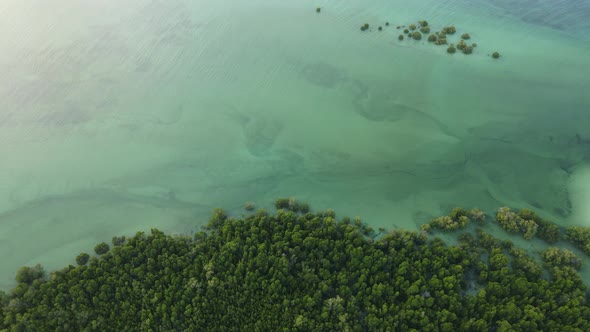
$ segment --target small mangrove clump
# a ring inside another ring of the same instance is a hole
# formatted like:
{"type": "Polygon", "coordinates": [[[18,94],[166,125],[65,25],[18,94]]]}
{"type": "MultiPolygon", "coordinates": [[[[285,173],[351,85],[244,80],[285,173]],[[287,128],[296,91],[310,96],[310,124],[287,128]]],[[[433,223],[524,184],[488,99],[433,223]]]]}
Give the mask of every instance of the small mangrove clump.
{"type": "Polygon", "coordinates": [[[434,219],[429,223],[421,226],[421,230],[428,231],[432,228],[436,228],[445,231],[451,231],[456,230],[460,228],[464,228],[471,221],[468,217],[469,212],[464,209],[458,207],[453,209],[449,215],[440,217],[434,219]]]}
{"type": "Polygon", "coordinates": [[[501,55],[497,52],[493,52],[492,55],[492,56],[494,59],[498,59],[500,56],[501,55]]]}
{"type": "Polygon", "coordinates": [[[418,21],[421,27],[426,27],[428,26],[428,22],[425,20],[420,20],[422,21],[418,21]]]}
{"type": "Polygon", "coordinates": [[[416,29],[416,25],[412,24],[411,24],[408,26],[411,31],[412,29],[412,31],[416,29]]]}
{"type": "Polygon", "coordinates": [[[370,24],[367,23],[363,24],[360,28],[361,31],[365,31],[369,29],[369,25],[370,24]]]}
{"type": "Polygon", "coordinates": [[[88,262],[90,258],[89,254],[87,253],[82,253],[75,257],[75,259],[76,263],[80,266],[86,265],[88,262]]]}
{"type": "Polygon", "coordinates": [[[517,213],[513,212],[507,207],[502,207],[497,211],[496,219],[504,229],[510,232],[518,232],[522,233],[524,238],[528,240],[536,236],[548,243],[554,243],[558,241],[560,237],[560,230],[558,226],[549,221],[544,220],[534,213],[534,212],[527,209],[522,209],[517,213]]]}
{"type": "Polygon", "coordinates": [[[251,202],[246,202],[244,205],[244,209],[247,211],[251,211],[255,209],[255,204],[251,202]]]}
{"type": "Polygon", "coordinates": [[[473,48],[470,46],[465,46],[462,51],[463,51],[464,54],[472,54],[473,48]]]}
{"type": "Polygon", "coordinates": [[[538,229],[538,225],[535,221],[531,220],[529,220],[521,219],[520,224],[520,229],[523,234],[523,237],[527,240],[529,240],[533,238],[536,234],[538,229]]]}
{"type": "Polygon", "coordinates": [[[562,249],[555,247],[551,247],[544,251],[541,256],[543,260],[548,266],[553,267],[561,267],[568,266],[578,270],[582,267],[582,260],[576,255],[571,251],[567,249],[562,249]]]}
{"type": "Polygon", "coordinates": [[[477,47],[477,43],[472,43],[472,45],[470,45],[474,48],[477,47]]]}
{"type": "Polygon", "coordinates": [[[97,255],[103,255],[107,253],[110,249],[110,248],[108,244],[104,242],[101,242],[94,247],[94,250],[97,255]]]}
{"type": "Polygon", "coordinates": [[[430,33],[430,28],[426,26],[425,27],[421,27],[420,30],[421,32],[426,34],[429,33],[430,33]]]}
{"type": "Polygon", "coordinates": [[[321,11],[321,7],[317,7],[316,10],[317,13],[320,13],[321,11]]]}
{"type": "Polygon", "coordinates": [[[388,26],[391,24],[388,22],[386,22],[385,25],[388,26]]]}
{"type": "Polygon", "coordinates": [[[463,33],[461,36],[461,37],[463,40],[467,40],[470,39],[470,35],[467,33],[463,33]]]}
{"type": "Polygon", "coordinates": [[[507,207],[502,207],[498,209],[496,217],[497,222],[500,223],[501,227],[505,230],[509,232],[519,232],[519,220],[522,220],[517,214],[513,212],[507,207]]]}
{"type": "Polygon", "coordinates": [[[282,209],[290,211],[297,213],[298,212],[305,213],[309,212],[310,209],[308,204],[306,203],[300,202],[298,201],[294,198],[277,198],[275,201],[275,207],[278,211],[278,209],[282,209]]]}
{"type": "Polygon", "coordinates": [[[382,27],[380,25],[378,28],[378,31],[382,31],[382,27]]]}
{"type": "MultiPolygon", "coordinates": [[[[485,222],[486,216],[486,214],[482,211],[476,208],[473,208],[473,209],[469,211],[469,215],[468,215],[470,219],[479,223],[481,223],[485,222]]],[[[452,44],[450,45],[454,47],[454,45],[452,44]]]]}
{"type": "Polygon", "coordinates": [[[124,236],[114,236],[111,241],[113,245],[113,246],[118,247],[124,245],[126,242],[126,237],[124,236]]]}
{"type": "Polygon", "coordinates": [[[521,210],[517,213],[519,217],[524,220],[533,220],[538,226],[536,236],[546,242],[551,244],[557,242],[560,238],[561,229],[555,224],[549,221],[545,220],[541,218],[534,212],[526,208],[521,210]]]}
{"type": "Polygon", "coordinates": [[[404,35],[400,34],[398,37],[398,40],[403,40],[404,39],[404,35]]]}
{"type": "Polygon", "coordinates": [[[583,251],[585,254],[590,256],[590,227],[583,227],[575,226],[573,227],[568,227],[566,230],[566,236],[565,238],[575,246],[583,251]]]}
{"type": "MultiPolygon", "coordinates": [[[[42,265],[36,264],[34,267],[24,266],[18,269],[16,274],[15,279],[18,283],[23,283],[28,285],[32,285],[36,281],[42,281],[46,279],[47,274],[45,270],[42,265]]],[[[17,294],[17,292],[14,293],[17,294]]]]}
{"type": "Polygon", "coordinates": [[[447,43],[447,39],[443,37],[439,37],[435,42],[436,45],[446,45],[447,43]]]}
{"type": "Polygon", "coordinates": [[[412,34],[412,38],[415,40],[421,40],[422,35],[421,34],[420,32],[416,31],[412,34]]]}
{"type": "Polygon", "coordinates": [[[408,29],[404,29],[403,31],[405,34],[409,33],[409,30],[408,29]]]}
{"type": "Polygon", "coordinates": [[[332,209],[328,209],[323,213],[324,217],[328,217],[332,218],[332,219],[336,217],[336,214],[334,210],[332,209]]]}
{"type": "Polygon", "coordinates": [[[456,49],[454,45],[452,44],[447,48],[447,52],[451,54],[454,54],[456,51],[456,49]]]}
{"type": "Polygon", "coordinates": [[[437,38],[436,35],[432,34],[428,36],[428,41],[431,42],[436,42],[437,38]]]}
{"type": "Polygon", "coordinates": [[[466,43],[462,40],[457,44],[457,49],[458,49],[462,51],[466,48],[464,47],[467,47],[466,43]]]}
{"type": "Polygon", "coordinates": [[[454,34],[456,32],[456,28],[453,26],[447,26],[442,29],[442,32],[446,34],[454,34]]]}

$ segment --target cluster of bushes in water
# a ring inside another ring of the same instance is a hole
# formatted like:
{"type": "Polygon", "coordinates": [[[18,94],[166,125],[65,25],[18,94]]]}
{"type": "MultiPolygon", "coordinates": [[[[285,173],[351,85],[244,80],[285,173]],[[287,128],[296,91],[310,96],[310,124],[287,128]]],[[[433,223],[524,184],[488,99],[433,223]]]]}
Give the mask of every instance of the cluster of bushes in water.
{"type": "MultiPolygon", "coordinates": [[[[468,33],[461,34],[461,40],[456,44],[447,42],[450,35],[454,35],[458,30],[453,26],[445,26],[439,31],[431,33],[431,27],[426,20],[421,20],[416,24],[409,24],[406,29],[406,25],[400,25],[395,28],[399,29],[403,29],[403,34],[399,34],[398,38],[401,42],[407,37],[408,39],[421,40],[423,35],[428,35],[427,40],[437,45],[448,45],[447,50],[448,53],[453,54],[458,50],[464,54],[472,54],[474,49],[477,47],[477,43],[468,44],[464,41],[472,39],[468,33]]],[[[364,23],[360,28],[361,31],[368,31],[370,27],[369,23],[364,23]]],[[[498,59],[501,55],[497,52],[493,52],[491,56],[495,59],[498,59]]],[[[382,26],[378,26],[379,31],[383,30],[382,26]]],[[[390,26],[389,22],[385,22],[385,26],[390,26]]]]}
{"type": "Polygon", "coordinates": [[[570,242],[590,256],[590,227],[570,227],[566,229],[565,236],[570,242]]]}
{"type": "MultiPolygon", "coordinates": [[[[559,249],[549,249],[541,256],[546,264],[541,264],[507,241],[500,241],[481,230],[461,235],[459,245],[447,246],[440,238],[429,239],[427,232],[390,231],[377,233],[358,218],[337,218],[334,210],[311,213],[308,205],[293,199],[278,199],[275,204],[279,209],[273,215],[261,209],[242,219],[229,218],[223,210],[215,209],[206,229],[191,236],[171,236],[154,229],[148,234],[141,232],[130,238],[113,237],[112,247],[103,242],[95,247],[98,257],[82,254],[76,258],[78,266],[71,265],[46,277],[41,266],[21,268],[17,274],[18,285],[8,294],[0,293],[0,330],[61,331],[99,330],[103,331],[150,330],[304,331],[389,330],[451,331],[460,330],[485,331],[541,330],[556,331],[590,331],[590,309],[586,286],[577,271],[581,262],[570,252],[559,249]]],[[[447,219],[432,224],[443,229],[461,227],[467,219],[482,222],[486,218],[481,211],[454,209],[447,219]]]]}
{"type": "MultiPolygon", "coordinates": [[[[521,233],[525,239],[530,240],[535,236],[551,244],[560,240],[561,236],[561,231],[560,227],[549,221],[542,219],[534,212],[528,209],[522,209],[517,212],[513,212],[507,207],[502,207],[498,209],[495,219],[503,229],[509,232],[517,232],[521,233]]],[[[484,213],[478,209],[473,209],[469,211],[462,208],[454,208],[449,215],[436,218],[426,224],[421,226],[421,230],[428,231],[433,228],[445,231],[450,231],[463,228],[471,221],[475,221],[479,223],[484,223],[487,217],[484,213]]]]}
{"type": "MultiPolygon", "coordinates": [[[[447,40],[447,35],[452,35],[456,33],[456,28],[453,26],[445,26],[439,31],[430,34],[431,28],[426,20],[420,20],[417,25],[412,23],[408,25],[407,29],[405,25],[398,26],[395,28],[400,29],[406,28],[403,31],[404,34],[400,34],[398,38],[401,42],[406,36],[410,39],[417,40],[422,40],[422,34],[428,35],[427,40],[434,43],[436,45],[448,45],[447,50],[448,53],[453,54],[458,50],[467,55],[472,54],[475,47],[477,47],[477,43],[473,43],[469,45],[464,41],[472,38],[468,33],[462,33],[461,38],[456,47],[454,43],[449,44],[447,40]]],[[[370,27],[369,23],[365,23],[359,27],[361,31],[368,31],[370,27]]],[[[500,56],[499,52],[495,51],[491,55],[493,59],[498,59],[500,56]]],[[[315,12],[320,13],[321,11],[321,7],[317,7],[315,12]]],[[[379,25],[377,31],[383,31],[383,27],[379,25]]],[[[390,22],[386,22],[385,27],[390,26],[390,22]]]]}
{"type": "Polygon", "coordinates": [[[561,237],[561,229],[556,225],[539,217],[536,213],[528,209],[522,209],[516,213],[512,211],[507,207],[502,207],[498,209],[496,216],[496,221],[501,225],[503,229],[509,232],[520,232],[526,240],[531,239],[536,236],[549,243],[556,243],[561,237]]]}
{"type": "Polygon", "coordinates": [[[454,208],[449,215],[439,217],[434,219],[430,222],[421,226],[421,230],[425,231],[429,231],[434,228],[445,231],[451,231],[459,229],[466,227],[468,223],[472,221],[476,221],[481,223],[485,220],[486,216],[484,212],[478,209],[473,209],[469,211],[462,208],[454,208]]]}
{"type": "MultiPolygon", "coordinates": [[[[552,245],[562,239],[569,242],[586,254],[590,256],[590,227],[583,227],[575,226],[563,228],[549,221],[542,218],[532,210],[526,209],[521,209],[517,212],[512,211],[509,207],[500,207],[495,216],[495,221],[506,231],[512,233],[521,233],[524,239],[529,240],[536,237],[552,245]]],[[[483,212],[477,209],[467,210],[460,208],[454,208],[449,215],[436,218],[421,226],[422,231],[429,231],[435,229],[445,231],[452,231],[466,227],[470,222],[475,221],[480,224],[484,223],[487,217],[483,212]]]]}

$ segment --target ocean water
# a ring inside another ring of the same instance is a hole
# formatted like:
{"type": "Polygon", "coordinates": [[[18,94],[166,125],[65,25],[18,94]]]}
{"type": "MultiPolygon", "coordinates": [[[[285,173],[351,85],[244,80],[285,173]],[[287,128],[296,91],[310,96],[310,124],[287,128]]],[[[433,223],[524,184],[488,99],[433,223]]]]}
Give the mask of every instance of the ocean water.
{"type": "MultiPolygon", "coordinates": [[[[4,0],[0,7],[0,289],[11,287],[17,267],[40,263],[50,270],[73,263],[76,255],[115,235],[129,235],[155,227],[168,232],[184,233],[199,230],[214,207],[222,207],[238,217],[246,201],[268,209],[276,197],[292,196],[308,202],[316,209],[334,208],[339,215],[359,216],[375,227],[414,229],[455,206],[478,207],[492,214],[499,206],[526,207],[563,226],[590,225],[590,23],[590,0],[534,1],[359,1],[185,0],[74,1],[4,0]],[[453,24],[459,31],[450,41],[456,43],[465,31],[478,43],[473,55],[447,54],[444,47],[413,40],[397,41],[398,27],[426,19],[434,29],[453,24]],[[369,22],[372,31],[361,32],[359,26],[369,22]],[[503,56],[495,61],[488,55],[498,50],[503,56]]],[[[521,242],[533,249],[538,244],[521,242]]]]}

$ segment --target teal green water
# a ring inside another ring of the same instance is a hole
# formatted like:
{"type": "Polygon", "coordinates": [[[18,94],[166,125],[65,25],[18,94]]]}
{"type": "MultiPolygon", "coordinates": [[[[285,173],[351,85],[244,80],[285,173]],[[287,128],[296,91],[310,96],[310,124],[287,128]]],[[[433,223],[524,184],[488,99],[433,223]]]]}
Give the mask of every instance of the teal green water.
{"type": "Polygon", "coordinates": [[[319,209],[333,208],[341,215],[359,215],[371,225],[412,229],[455,206],[478,207],[492,213],[498,206],[527,207],[562,225],[590,225],[590,42],[590,1],[417,1],[298,1],[294,4],[267,0],[245,1],[73,1],[4,0],[0,5],[0,248],[0,289],[11,285],[15,269],[22,265],[40,263],[51,269],[73,262],[75,255],[116,234],[131,234],[154,227],[170,232],[189,232],[199,228],[214,207],[222,207],[239,216],[245,201],[269,208],[277,196],[294,196],[319,209]],[[452,24],[479,44],[472,56],[452,55],[424,41],[398,41],[395,26],[410,23],[426,18],[434,28],[452,24]],[[365,22],[372,24],[372,32],[361,32],[358,27],[365,22]],[[374,27],[387,21],[393,25],[378,33],[374,27]],[[503,56],[494,62],[488,55],[497,49],[503,56]]]}

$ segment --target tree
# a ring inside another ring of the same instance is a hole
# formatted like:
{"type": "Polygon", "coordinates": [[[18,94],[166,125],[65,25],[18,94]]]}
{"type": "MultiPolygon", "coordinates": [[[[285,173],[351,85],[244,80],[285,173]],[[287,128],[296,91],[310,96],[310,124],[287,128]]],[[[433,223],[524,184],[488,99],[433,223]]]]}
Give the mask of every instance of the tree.
{"type": "Polygon", "coordinates": [[[116,236],[112,238],[112,242],[113,246],[122,246],[124,243],[125,245],[126,237],[124,236],[116,236]]]}
{"type": "Polygon", "coordinates": [[[110,248],[108,244],[104,242],[101,242],[94,247],[94,250],[97,255],[103,255],[107,253],[110,249],[110,248]]]}
{"type": "Polygon", "coordinates": [[[78,255],[75,260],[76,260],[77,264],[81,266],[86,265],[89,260],[90,257],[89,254],[85,253],[82,253],[78,255]]]}
{"type": "MultiPolygon", "coordinates": [[[[394,230],[376,238],[369,238],[370,229],[359,217],[354,223],[334,220],[336,213],[329,212],[299,214],[280,210],[275,214],[256,213],[243,219],[231,218],[218,209],[214,215],[215,226],[198,233],[193,237],[167,235],[155,228],[148,234],[139,232],[112,251],[103,243],[97,245],[99,256],[79,255],[76,260],[85,266],[68,266],[52,273],[49,279],[42,278],[41,268],[23,268],[18,277],[21,282],[7,296],[0,294],[0,330],[62,331],[67,330],[202,330],[285,331],[293,329],[315,331],[366,330],[450,330],[547,330],[551,331],[590,330],[590,310],[583,278],[571,265],[571,255],[551,252],[547,256],[559,263],[548,267],[539,265],[525,252],[480,230],[477,235],[461,236],[458,245],[449,245],[437,238],[431,239],[417,232],[394,230]]],[[[450,220],[465,218],[464,211],[455,210],[450,220]]]]}
{"type": "Polygon", "coordinates": [[[583,251],[588,255],[590,255],[590,227],[580,227],[576,226],[574,227],[568,227],[566,230],[566,239],[572,243],[577,247],[583,251]]]}
{"type": "Polygon", "coordinates": [[[15,280],[19,283],[33,284],[33,281],[41,279],[45,277],[45,271],[41,265],[39,263],[33,267],[26,266],[19,268],[16,274],[15,280]]]}

